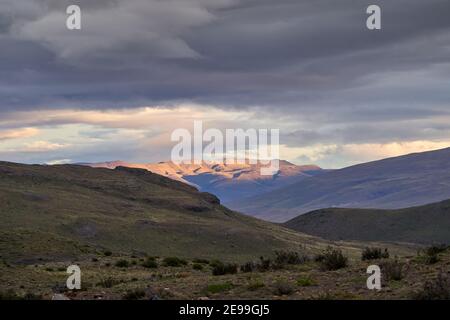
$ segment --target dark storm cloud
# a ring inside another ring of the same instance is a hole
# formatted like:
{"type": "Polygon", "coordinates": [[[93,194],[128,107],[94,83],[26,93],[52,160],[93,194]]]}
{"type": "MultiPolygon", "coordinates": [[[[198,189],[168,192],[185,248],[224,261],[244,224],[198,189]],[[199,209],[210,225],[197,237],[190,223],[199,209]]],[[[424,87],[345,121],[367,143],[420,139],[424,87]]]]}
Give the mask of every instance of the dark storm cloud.
{"type": "MultiPolygon", "coordinates": [[[[383,123],[392,129],[392,137],[404,137],[409,130],[398,133],[389,123],[393,121],[404,121],[448,114],[450,97],[450,2],[446,0],[387,0],[383,1],[327,0],[182,0],[125,0],[79,1],[34,0],[26,1],[5,0],[0,5],[0,109],[7,110],[46,108],[123,108],[161,103],[169,104],[187,100],[210,104],[225,108],[258,108],[263,112],[287,114],[318,124],[337,123],[348,126],[338,135],[345,140],[352,139],[353,135],[344,133],[356,128],[354,122],[383,123]],[[65,30],[65,8],[70,4],[78,4],[82,7],[83,27],[81,31],[65,30]],[[366,8],[370,3],[382,6],[382,31],[370,31],[365,28],[366,8]]],[[[315,132],[309,138],[313,140],[323,134],[315,132]]]]}

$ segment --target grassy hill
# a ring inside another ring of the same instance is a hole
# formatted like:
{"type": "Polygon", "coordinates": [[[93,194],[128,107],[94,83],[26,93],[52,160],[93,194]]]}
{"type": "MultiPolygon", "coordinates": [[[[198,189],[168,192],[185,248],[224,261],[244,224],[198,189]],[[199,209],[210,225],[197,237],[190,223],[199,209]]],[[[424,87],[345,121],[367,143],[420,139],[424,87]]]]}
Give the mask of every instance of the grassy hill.
{"type": "Polygon", "coordinates": [[[49,261],[63,260],[98,251],[107,250],[115,252],[147,254],[151,255],[191,257],[219,257],[225,260],[240,260],[268,253],[274,250],[305,245],[312,248],[325,246],[325,242],[281,227],[233,212],[220,205],[218,199],[211,194],[199,192],[189,185],[140,169],[120,167],[113,170],[71,165],[48,166],[15,164],[2,162],[0,166],[0,253],[3,259],[12,262],[33,263],[40,260],[49,261]]]}
{"type": "Polygon", "coordinates": [[[405,242],[426,244],[431,243],[450,243],[450,200],[418,207],[394,210],[353,209],[335,208],[317,210],[297,217],[283,224],[287,227],[302,232],[332,240],[336,240],[387,241],[405,242]]]}

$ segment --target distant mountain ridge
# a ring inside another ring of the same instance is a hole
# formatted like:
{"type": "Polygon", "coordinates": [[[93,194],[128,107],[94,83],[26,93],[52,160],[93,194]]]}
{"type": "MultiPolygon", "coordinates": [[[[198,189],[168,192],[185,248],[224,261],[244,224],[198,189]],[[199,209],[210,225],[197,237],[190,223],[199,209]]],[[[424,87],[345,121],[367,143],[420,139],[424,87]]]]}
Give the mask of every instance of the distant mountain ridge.
{"type": "Polygon", "coordinates": [[[142,164],[119,161],[85,164],[92,167],[113,169],[119,166],[144,169],[168,177],[172,179],[190,184],[197,187],[202,191],[214,194],[220,198],[223,203],[227,203],[239,199],[271,191],[302,180],[302,179],[324,172],[320,167],[313,165],[307,165],[299,166],[283,160],[279,160],[279,171],[273,175],[261,175],[260,171],[263,165],[259,164],[231,164],[221,163],[217,164],[204,162],[201,164],[177,164],[171,161],[165,162],[142,164]]]}
{"type": "Polygon", "coordinates": [[[227,204],[231,208],[260,218],[277,222],[284,222],[301,214],[315,210],[329,207],[395,209],[422,205],[450,199],[450,148],[438,150],[411,154],[357,165],[311,177],[277,190],[227,204]]]}
{"type": "Polygon", "coordinates": [[[319,210],[301,215],[283,224],[286,227],[301,232],[331,240],[385,241],[404,242],[424,244],[441,243],[450,244],[450,199],[442,202],[416,207],[394,210],[358,209],[332,208],[319,210]]]}

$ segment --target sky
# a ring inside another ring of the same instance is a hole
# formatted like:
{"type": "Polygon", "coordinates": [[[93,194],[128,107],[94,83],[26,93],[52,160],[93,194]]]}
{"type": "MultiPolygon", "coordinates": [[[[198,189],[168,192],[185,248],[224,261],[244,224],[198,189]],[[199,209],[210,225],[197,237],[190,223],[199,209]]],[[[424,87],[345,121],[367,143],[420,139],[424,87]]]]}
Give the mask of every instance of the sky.
{"type": "Polygon", "coordinates": [[[450,147],[450,1],[445,0],[167,0],[1,0],[0,8],[0,160],[28,163],[96,162],[119,159],[134,162],[154,162],[168,160],[174,143],[170,141],[170,133],[177,128],[192,128],[193,120],[202,120],[206,128],[257,128],[280,129],[281,157],[298,164],[314,163],[326,168],[336,168],[402,154],[450,147]],[[382,29],[373,31],[366,29],[366,8],[374,3],[382,8],[382,29]],[[82,30],[66,29],[66,7],[73,4],[80,5],[82,13],[82,30]]]}

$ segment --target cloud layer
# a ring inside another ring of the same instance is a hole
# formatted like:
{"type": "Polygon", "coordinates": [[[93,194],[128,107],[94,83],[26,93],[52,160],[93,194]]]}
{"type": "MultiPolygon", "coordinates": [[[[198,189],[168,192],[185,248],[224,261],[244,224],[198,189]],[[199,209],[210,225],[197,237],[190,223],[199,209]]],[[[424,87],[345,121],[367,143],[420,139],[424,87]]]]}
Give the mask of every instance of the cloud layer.
{"type": "MultiPolygon", "coordinates": [[[[127,137],[169,130],[168,122],[186,125],[184,108],[189,103],[192,119],[206,119],[209,109],[217,126],[260,126],[282,129],[282,140],[292,158],[301,161],[326,159],[323,163],[338,166],[378,157],[364,150],[390,150],[390,146],[401,145],[405,151],[416,150],[422,142],[429,146],[443,146],[450,138],[450,83],[450,2],[446,0],[379,0],[375,1],[331,0],[166,0],[76,0],[82,11],[82,31],[70,31],[65,28],[65,8],[75,2],[66,0],[3,0],[0,4],[0,119],[0,150],[14,160],[45,161],[43,155],[26,158],[10,151],[44,149],[44,140],[51,158],[91,160],[103,152],[103,159],[114,156],[122,158],[121,154],[109,152],[109,147],[139,158],[150,142],[116,148],[127,137]],[[379,4],[382,9],[382,31],[370,31],[365,28],[366,9],[369,4],[379,4]],[[158,125],[141,115],[142,106],[165,111],[158,125]],[[103,137],[117,134],[115,147],[101,139],[83,146],[79,146],[96,135],[103,137]],[[70,132],[78,137],[79,141],[56,139],[57,131],[62,138],[70,132]],[[39,136],[19,137],[31,133],[30,128],[37,128],[39,136]],[[296,149],[310,155],[294,155],[296,149]],[[23,149],[12,145],[23,141],[23,149]],[[360,146],[360,151],[346,146],[360,146]]],[[[160,157],[170,141],[151,140],[154,147],[161,147],[160,157]]],[[[393,152],[379,151],[378,156],[393,152]]]]}

